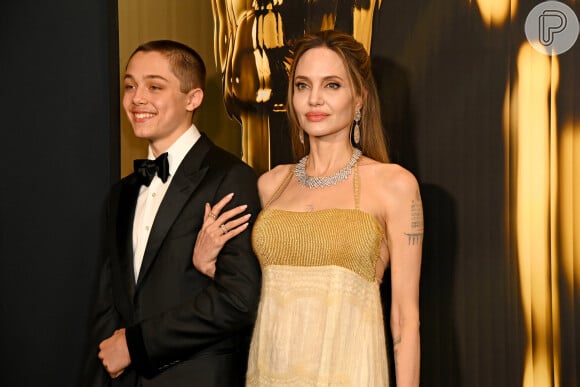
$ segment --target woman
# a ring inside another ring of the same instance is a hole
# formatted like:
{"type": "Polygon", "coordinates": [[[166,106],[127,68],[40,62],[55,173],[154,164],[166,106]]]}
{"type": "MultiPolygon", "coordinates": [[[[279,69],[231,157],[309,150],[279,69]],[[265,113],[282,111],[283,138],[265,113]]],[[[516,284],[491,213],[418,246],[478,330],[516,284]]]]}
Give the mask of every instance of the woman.
{"type": "MultiPolygon", "coordinates": [[[[247,386],[313,385],[386,386],[389,381],[384,327],[379,288],[386,267],[390,265],[392,293],[390,324],[393,337],[397,386],[418,386],[420,370],[419,307],[419,284],[423,230],[422,207],[417,181],[412,174],[400,166],[389,163],[380,123],[379,102],[371,72],[370,59],[363,46],[346,33],[323,31],[299,40],[295,47],[288,92],[288,110],[295,152],[300,160],[296,165],[279,166],[261,176],[258,185],[263,208],[252,230],[252,244],[262,266],[263,284],[260,305],[249,354],[247,386]]],[[[243,209],[230,210],[218,216],[229,197],[212,207],[206,206],[206,225],[198,238],[193,263],[202,271],[211,274],[215,267],[215,256],[225,241],[246,229],[248,218],[235,218],[243,209]]]]}

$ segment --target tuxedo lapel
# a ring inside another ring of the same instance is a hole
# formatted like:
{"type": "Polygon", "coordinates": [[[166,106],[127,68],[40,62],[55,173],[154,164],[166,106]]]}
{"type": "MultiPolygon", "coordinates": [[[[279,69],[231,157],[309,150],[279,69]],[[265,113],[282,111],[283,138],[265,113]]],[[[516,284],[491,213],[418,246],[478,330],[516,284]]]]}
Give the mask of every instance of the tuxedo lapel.
{"type": "Polygon", "coordinates": [[[197,189],[204,177],[207,171],[207,167],[201,167],[202,162],[212,143],[203,135],[190,150],[180,165],[175,174],[161,203],[155,218],[148,240],[137,282],[137,289],[139,287],[157,256],[160,248],[172,225],[192,195],[197,189]]]}

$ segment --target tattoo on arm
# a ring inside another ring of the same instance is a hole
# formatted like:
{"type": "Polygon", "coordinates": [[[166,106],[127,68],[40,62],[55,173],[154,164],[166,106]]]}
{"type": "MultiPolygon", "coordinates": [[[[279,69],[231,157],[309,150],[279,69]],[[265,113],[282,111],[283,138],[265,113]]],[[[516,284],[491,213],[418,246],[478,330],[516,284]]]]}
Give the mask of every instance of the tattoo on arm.
{"type": "Polygon", "coordinates": [[[405,233],[408,238],[408,245],[414,245],[422,243],[423,237],[423,228],[424,230],[423,215],[422,204],[420,195],[419,190],[417,190],[415,199],[411,203],[411,228],[412,232],[405,233]]]}
{"type": "Polygon", "coordinates": [[[423,235],[422,231],[421,233],[405,233],[405,234],[408,238],[408,244],[410,245],[414,245],[422,243],[423,235]]]}
{"type": "Polygon", "coordinates": [[[401,336],[399,336],[393,339],[393,344],[395,348],[399,343],[400,345],[402,338],[401,340],[401,336]]]}
{"type": "Polygon", "coordinates": [[[401,342],[401,336],[396,336],[398,337],[393,338],[393,347],[394,357],[395,367],[397,366],[398,362],[397,356],[398,350],[398,344],[402,343],[401,342]]]}

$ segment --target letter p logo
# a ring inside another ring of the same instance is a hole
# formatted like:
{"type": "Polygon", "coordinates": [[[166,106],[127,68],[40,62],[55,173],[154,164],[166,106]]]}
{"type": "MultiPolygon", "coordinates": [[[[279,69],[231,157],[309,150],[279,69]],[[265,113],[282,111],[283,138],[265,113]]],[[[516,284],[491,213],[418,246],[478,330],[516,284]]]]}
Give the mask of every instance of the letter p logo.
{"type": "Polygon", "coordinates": [[[561,11],[552,9],[548,9],[543,11],[539,17],[539,35],[540,41],[543,45],[548,46],[553,45],[555,35],[561,32],[566,28],[567,22],[567,18],[565,14],[561,11]]]}
{"type": "Polygon", "coordinates": [[[579,24],[577,16],[569,6],[559,1],[544,1],[535,6],[529,13],[525,22],[525,33],[527,39],[534,49],[543,54],[548,55],[558,55],[563,53],[570,49],[575,43],[579,34],[579,24]]]}

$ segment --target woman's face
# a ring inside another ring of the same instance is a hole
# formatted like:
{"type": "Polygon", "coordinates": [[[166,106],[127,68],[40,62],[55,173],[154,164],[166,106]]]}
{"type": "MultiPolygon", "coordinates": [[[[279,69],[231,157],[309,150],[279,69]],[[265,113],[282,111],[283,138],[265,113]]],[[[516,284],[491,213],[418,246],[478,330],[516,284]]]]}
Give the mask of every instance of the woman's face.
{"type": "Polygon", "coordinates": [[[326,47],[317,47],[306,51],[298,60],[295,71],[294,78],[292,103],[300,126],[310,137],[311,141],[316,138],[322,139],[349,138],[350,129],[353,122],[355,109],[360,108],[361,98],[355,95],[353,88],[344,63],[338,54],[326,47]]]}

